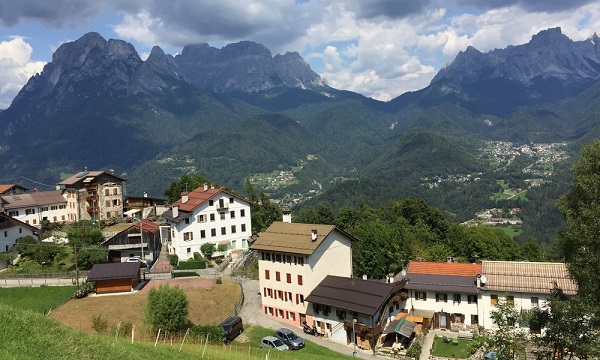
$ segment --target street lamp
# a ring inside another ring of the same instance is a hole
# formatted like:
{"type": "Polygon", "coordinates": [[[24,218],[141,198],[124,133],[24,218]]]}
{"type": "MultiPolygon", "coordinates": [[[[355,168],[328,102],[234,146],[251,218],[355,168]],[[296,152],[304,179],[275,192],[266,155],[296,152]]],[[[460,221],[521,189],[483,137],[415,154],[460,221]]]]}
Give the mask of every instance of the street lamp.
{"type": "Polygon", "coordinates": [[[352,319],[353,329],[353,357],[355,357],[357,352],[356,351],[356,339],[355,326],[357,322],[357,319],[355,318],[352,319]]]}

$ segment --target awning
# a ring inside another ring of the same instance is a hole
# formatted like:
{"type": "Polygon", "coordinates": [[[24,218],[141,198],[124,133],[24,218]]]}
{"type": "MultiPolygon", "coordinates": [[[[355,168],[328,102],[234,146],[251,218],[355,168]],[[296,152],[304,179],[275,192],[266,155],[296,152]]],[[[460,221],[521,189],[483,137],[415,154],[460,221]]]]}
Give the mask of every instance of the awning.
{"type": "Polygon", "coordinates": [[[132,216],[132,215],[140,212],[140,210],[138,209],[132,209],[130,210],[129,210],[125,212],[124,211],[124,215],[128,217],[132,216]]]}
{"type": "Polygon", "coordinates": [[[397,333],[405,337],[410,337],[416,325],[414,322],[409,321],[404,318],[392,321],[385,328],[383,332],[387,334],[390,333],[397,333]]]}

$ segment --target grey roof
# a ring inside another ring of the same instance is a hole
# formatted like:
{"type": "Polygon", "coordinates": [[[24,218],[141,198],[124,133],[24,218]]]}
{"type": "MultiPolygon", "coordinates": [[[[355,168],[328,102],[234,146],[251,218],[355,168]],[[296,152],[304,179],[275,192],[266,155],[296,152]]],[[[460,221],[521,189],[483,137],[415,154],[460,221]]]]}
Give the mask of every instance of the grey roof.
{"type": "Polygon", "coordinates": [[[94,264],[88,276],[87,280],[90,281],[106,280],[117,279],[132,279],[137,278],[141,266],[141,262],[125,262],[122,263],[94,264]]]}
{"type": "Polygon", "coordinates": [[[409,321],[404,318],[399,319],[391,321],[384,329],[383,333],[386,334],[394,332],[399,334],[405,337],[410,337],[416,326],[416,323],[409,321]]]}
{"type": "Polygon", "coordinates": [[[8,210],[29,207],[42,206],[54,204],[66,204],[67,200],[62,196],[62,192],[58,189],[53,191],[46,191],[2,196],[3,203],[4,208],[8,210]]]}
{"type": "Polygon", "coordinates": [[[384,306],[390,295],[395,288],[395,284],[335,276],[327,275],[313,290],[306,299],[309,302],[321,304],[369,315],[375,315],[380,308],[384,306]]]}
{"type": "Polygon", "coordinates": [[[404,288],[411,290],[419,290],[440,292],[449,293],[459,293],[476,294],[480,292],[477,288],[475,277],[467,276],[439,275],[423,274],[406,274],[407,282],[404,288]]]}
{"type": "Polygon", "coordinates": [[[75,174],[70,177],[59,182],[58,185],[63,185],[67,186],[76,184],[85,180],[89,178],[95,179],[103,175],[110,177],[119,182],[127,180],[112,173],[101,171],[83,171],[75,174]]]}

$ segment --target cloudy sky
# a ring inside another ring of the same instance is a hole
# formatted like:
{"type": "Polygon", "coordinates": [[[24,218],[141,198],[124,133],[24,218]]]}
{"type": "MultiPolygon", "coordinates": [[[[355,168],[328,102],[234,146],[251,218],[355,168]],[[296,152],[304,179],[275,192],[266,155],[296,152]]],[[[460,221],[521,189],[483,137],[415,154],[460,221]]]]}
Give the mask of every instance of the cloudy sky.
{"type": "Polygon", "coordinates": [[[574,40],[584,40],[600,29],[600,2],[592,0],[276,0],[102,0],[0,0],[0,109],[7,108],[14,97],[31,76],[40,71],[60,44],[77,39],[87,32],[96,31],[106,38],[122,39],[132,43],[142,58],[146,58],[153,45],[159,45],[165,52],[175,55],[187,44],[205,42],[219,48],[226,44],[243,40],[251,40],[264,44],[273,54],[296,50],[308,61],[313,69],[333,87],[353,91],[381,100],[388,100],[405,92],[425,87],[441,67],[452,61],[458,52],[471,45],[482,51],[529,42],[532,35],[544,29],[560,26],[564,34],[574,40]]]}

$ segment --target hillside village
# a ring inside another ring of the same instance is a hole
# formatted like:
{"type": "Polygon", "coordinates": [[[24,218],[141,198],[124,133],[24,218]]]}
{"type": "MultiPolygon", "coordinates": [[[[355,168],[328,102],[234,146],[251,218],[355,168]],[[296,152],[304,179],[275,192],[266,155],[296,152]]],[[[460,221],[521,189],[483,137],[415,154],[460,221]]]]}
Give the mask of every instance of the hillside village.
{"type": "MultiPolygon", "coordinates": [[[[353,272],[352,247],[361,240],[334,225],[293,223],[291,211],[284,211],[284,217],[258,234],[252,234],[250,201],[230,191],[207,184],[182,194],[176,202],[167,206],[162,199],[123,196],[123,179],[108,171],[90,171],[86,169],[59,182],[54,191],[32,191],[13,184],[1,185],[0,248],[7,256],[3,257],[3,269],[18,262],[19,254],[12,249],[18,239],[26,235],[40,239],[48,225],[81,221],[130,223],[124,230],[114,233],[102,243],[109,255],[105,262],[93,266],[87,280],[95,280],[95,293],[132,292],[142,281],[140,274],[173,276],[173,266],[195,270],[200,258],[206,257],[204,244],[212,244],[214,252],[207,257],[220,257],[223,261],[218,270],[248,265],[248,259],[257,259],[261,307],[263,314],[294,329],[302,329],[305,324],[329,341],[375,353],[392,353],[395,348],[404,354],[415,343],[421,343],[428,330],[443,329],[456,337],[469,339],[497,328],[492,315],[499,304],[509,304],[523,313],[543,307],[554,282],[569,296],[576,294],[578,289],[563,263],[477,260],[462,264],[449,257],[447,262],[410,261],[400,273],[391,273],[383,279],[371,279],[353,272]],[[176,259],[175,263],[165,260],[167,256],[176,259]],[[109,269],[113,277],[102,275],[109,269]],[[132,264],[132,258],[141,260],[132,264]]],[[[532,324],[528,330],[533,334],[540,334],[541,329],[532,324]]]]}

